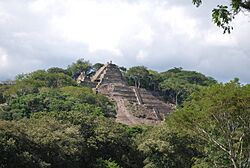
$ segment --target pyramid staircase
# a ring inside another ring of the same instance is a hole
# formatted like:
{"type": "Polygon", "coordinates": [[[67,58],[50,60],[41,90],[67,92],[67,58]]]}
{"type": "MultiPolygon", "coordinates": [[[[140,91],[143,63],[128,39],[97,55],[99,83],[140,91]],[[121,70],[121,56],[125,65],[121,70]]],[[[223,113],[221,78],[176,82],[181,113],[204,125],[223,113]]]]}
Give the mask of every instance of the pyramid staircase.
{"type": "Polygon", "coordinates": [[[91,80],[92,82],[96,82],[96,81],[107,67],[108,65],[108,63],[106,64],[99,69],[95,74],[92,78],[91,76],[91,80]]]}
{"type": "Polygon", "coordinates": [[[137,99],[139,105],[143,104],[143,101],[139,90],[136,86],[134,89],[133,87],[133,90],[137,99]]]}

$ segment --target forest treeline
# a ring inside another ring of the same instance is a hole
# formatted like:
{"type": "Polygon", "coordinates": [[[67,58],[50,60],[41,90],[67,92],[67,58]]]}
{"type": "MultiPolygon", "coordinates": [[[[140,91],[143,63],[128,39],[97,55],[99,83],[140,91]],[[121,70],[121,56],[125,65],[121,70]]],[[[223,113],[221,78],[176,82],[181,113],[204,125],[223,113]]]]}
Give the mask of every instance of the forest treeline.
{"type": "Polygon", "coordinates": [[[173,68],[164,72],[150,70],[143,66],[136,66],[128,69],[120,67],[125,79],[131,85],[148,89],[169,101],[177,106],[175,111],[167,117],[163,123],[153,126],[140,125],[136,126],[128,126],[115,122],[116,104],[101,94],[96,94],[89,88],[77,84],[75,80],[82,71],[87,77],[92,75],[103,65],[99,63],[93,65],[84,59],[80,59],[70,65],[65,69],[56,67],[45,70],[39,70],[26,74],[17,75],[14,85],[0,85],[0,167],[57,167],[126,168],[187,168],[191,167],[196,168],[226,167],[241,168],[250,168],[250,84],[241,85],[237,78],[227,83],[219,83],[214,79],[194,71],[187,71],[180,68],[173,68]]]}

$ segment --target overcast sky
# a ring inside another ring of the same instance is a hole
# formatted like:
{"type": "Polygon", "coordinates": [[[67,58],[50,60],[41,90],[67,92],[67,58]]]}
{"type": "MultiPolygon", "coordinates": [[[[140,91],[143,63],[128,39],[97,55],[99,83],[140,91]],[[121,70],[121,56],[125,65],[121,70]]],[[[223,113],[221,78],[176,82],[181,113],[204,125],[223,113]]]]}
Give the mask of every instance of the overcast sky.
{"type": "Polygon", "coordinates": [[[250,33],[250,18],[247,13],[237,16],[234,22],[234,29],[231,35],[227,35],[223,34],[221,29],[212,24],[211,17],[211,11],[217,4],[208,0],[199,8],[194,7],[191,0],[0,0],[0,80],[13,79],[16,74],[30,72],[39,69],[45,69],[51,67],[60,67],[64,68],[81,57],[93,63],[100,62],[104,63],[111,60],[120,66],[130,67],[137,65],[143,65],[151,69],[162,71],[175,67],[183,67],[184,69],[197,71],[213,77],[219,81],[226,82],[238,76],[243,83],[250,83],[250,45],[249,41],[250,33]]]}

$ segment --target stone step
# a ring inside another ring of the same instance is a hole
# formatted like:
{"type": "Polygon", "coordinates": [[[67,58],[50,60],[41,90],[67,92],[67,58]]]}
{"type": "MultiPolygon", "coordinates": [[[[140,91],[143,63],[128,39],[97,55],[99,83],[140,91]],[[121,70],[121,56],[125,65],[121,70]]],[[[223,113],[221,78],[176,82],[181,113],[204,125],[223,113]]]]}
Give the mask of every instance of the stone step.
{"type": "Polygon", "coordinates": [[[129,102],[133,103],[137,103],[137,100],[135,99],[129,99],[131,98],[127,99],[129,102]]]}
{"type": "Polygon", "coordinates": [[[118,89],[127,89],[132,90],[129,86],[123,85],[116,85],[115,88],[118,89]]]}
{"type": "Polygon", "coordinates": [[[111,83],[124,83],[124,81],[120,79],[114,79],[116,80],[108,79],[103,79],[102,82],[102,84],[111,83]]]}
{"type": "Polygon", "coordinates": [[[168,106],[163,105],[149,104],[144,104],[144,106],[146,106],[148,108],[152,108],[163,109],[167,109],[165,110],[170,109],[172,109],[168,106]]]}
{"type": "Polygon", "coordinates": [[[112,77],[121,77],[123,76],[119,73],[117,73],[111,72],[113,73],[109,72],[106,71],[106,72],[105,76],[112,77]]]}
{"type": "Polygon", "coordinates": [[[126,98],[132,98],[136,99],[136,97],[134,95],[126,94],[113,93],[112,95],[114,96],[118,96],[126,98]]]}
{"type": "Polygon", "coordinates": [[[134,92],[130,90],[116,90],[112,91],[115,92],[123,94],[134,94],[134,92]]]}
{"type": "Polygon", "coordinates": [[[141,97],[144,99],[155,99],[157,98],[152,95],[147,95],[141,94],[141,97]]]}
{"type": "Polygon", "coordinates": [[[119,72],[110,71],[106,71],[106,75],[109,76],[120,76],[121,78],[122,74],[119,72]]]}
{"type": "Polygon", "coordinates": [[[160,103],[160,105],[164,103],[158,100],[150,99],[143,99],[144,104],[154,104],[159,105],[160,103]]]}
{"type": "Polygon", "coordinates": [[[116,92],[126,94],[126,93],[129,94],[133,94],[135,93],[131,90],[127,90],[125,89],[123,90],[119,89],[118,91],[118,89],[114,89],[113,92],[116,92]]]}

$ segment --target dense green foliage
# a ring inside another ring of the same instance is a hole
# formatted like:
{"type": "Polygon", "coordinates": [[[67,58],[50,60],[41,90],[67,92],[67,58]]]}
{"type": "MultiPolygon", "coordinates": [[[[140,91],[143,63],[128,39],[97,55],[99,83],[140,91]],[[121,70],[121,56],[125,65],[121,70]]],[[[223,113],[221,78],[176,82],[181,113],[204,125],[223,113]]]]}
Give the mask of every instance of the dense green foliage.
{"type": "Polygon", "coordinates": [[[23,95],[19,95],[7,100],[7,104],[4,108],[4,112],[0,113],[0,118],[9,120],[25,118],[29,118],[31,114],[38,112],[66,111],[79,111],[87,114],[100,115],[105,115],[107,116],[114,115],[115,111],[112,103],[109,102],[107,98],[101,95],[97,95],[93,94],[91,90],[87,88],[83,88],[71,86],[67,87],[63,87],[59,89],[39,88],[39,91],[35,93],[31,93],[23,95]]]}
{"type": "Polygon", "coordinates": [[[115,115],[115,109],[114,105],[105,96],[99,95],[94,94],[90,88],[77,87],[75,81],[71,77],[64,73],[63,69],[55,68],[50,68],[48,71],[40,70],[33,72],[29,74],[22,74],[17,77],[16,84],[9,86],[2,86],[1,89],[0,99],[5,105],[1,108],[3,109],[0,113],[0,118],[8,120],[18,119],[25,118],[29,118],[31,114],[39,112],[66,111],[77,111],[85,113],[89,115],[92,114],[92,115],[113,116],[115,115]]]}
{"type": "Polygon", "coordinates": [[[225,167],[244,168],[250,166],[250,92],[250,85],[242,86],[236,81],[231,81],[230,83],[224,84],[218,84],[208,88],[204,88],[200,91],[192,95],[191,101],[185,103],[183,108],[178,109],[169,119],[169,123],[171,123],[173,127],[180,129],[180,131],[188,132],[195,137],[205,141],[200,150],[205,155],[202,157],[197,159],[197,163],[196,167],[225,167]]]}
{"type": "MultiPolygon", "coordinates": [[[[77,86],[71,75],[85,69],[80,65],[87,63],[82,60],[80,62],[74,63],[66,70],[54,67],[46,71],[41,70],[26,74],[18,75],[14,85],[0,85],[0,168],[21,167],[25,168],[42,167],[68,167],[76,168],[80,167],[99,168],[180,168],[205,168],[216,167],[249,168],[250,161],[250,85],[241,85],[237,79],[225,84],[218,84],[214,79],[194,71],[186,71],[180,68],[174,68],[162,73],[150,70],[141,66],[133,67],[128,70],[122,68],[130,84],[139,87],[143,87],[166,97],[166,99],[181,105],[160,124],[155,126],[128,126],[114,122],[115,106],[107,97],[95,93],[89,88],[77,86]]],[[[97,71],[101,64],[96,64],[90,68],[97,71]]]]}
{"type": "Polygon", "coordinates": [[[140,167],[139,165],[140,159],[131,142],[132,139],[127,127],[117,124],[110,120],[102,117],[86,116],[85,114],[77,112],[57,112],[52,113],[38,113],[30,119],[15,121],[0,121],[0,146],[1,158],[0,162],[2,167],[74,167],[74,168],[83,166],[86,167],[99,167],[104,164],[115,166],[117,164],[111,160],[114,160],[123,167],[140,167]],[[138,166],[132,166],[137,162],[138,166]]]}
{"type": "Polygon", "coordinates": [[[195,147],[193,147],[199,143],[195,139],[190,136],[184,135],[179,135],[174,131],[169,128],[167,124],[163,124],[158,126],[153,127],[147,131],[137,137],[137,141],[138,149],[143,153],[144,157],[144,162],[145,168],[170,168],[168,167],[174,168],[176,167],[181,168],[190,167],[193,163],[192,158],[199,155],[199,153],[195,147]]]}
{"type": "Polygon", "coordinates": [[[135,66],[137,67],[132,67],[126,71],[125,75],[129,85],[133,85],[139,87],[145,88],[152,91],[156,91],[160,94],[165,97],[166,100],[176,104],[176,105],[180,104],[189,97],[190,94],[195,91],[200,89],[201,87],[213,85],[213,84],[218,83],[214,79],[210,77],[206,77],[206,76],[200,73],[193,71],[187,71],[180,68],[174,68],[164,72],[159,73],[155,71],[149,70],[145,67],[141,66],[135,66]]]}
{"type": "Polygon", "coordinates": [[[191,93],[200,89],[200,88],[209,86],[215,84],[216,82],[213,78],[209,77],[207,77],[204,75],[200,73],[194,71],[190,71],[182,70],[182,68],[174,68],[162,73],[161,74],[163,79],[159,84],[164,96],[165,96],[168,101],[172,101],[173,102],[177,105],[187,99],[191,93]]]}

